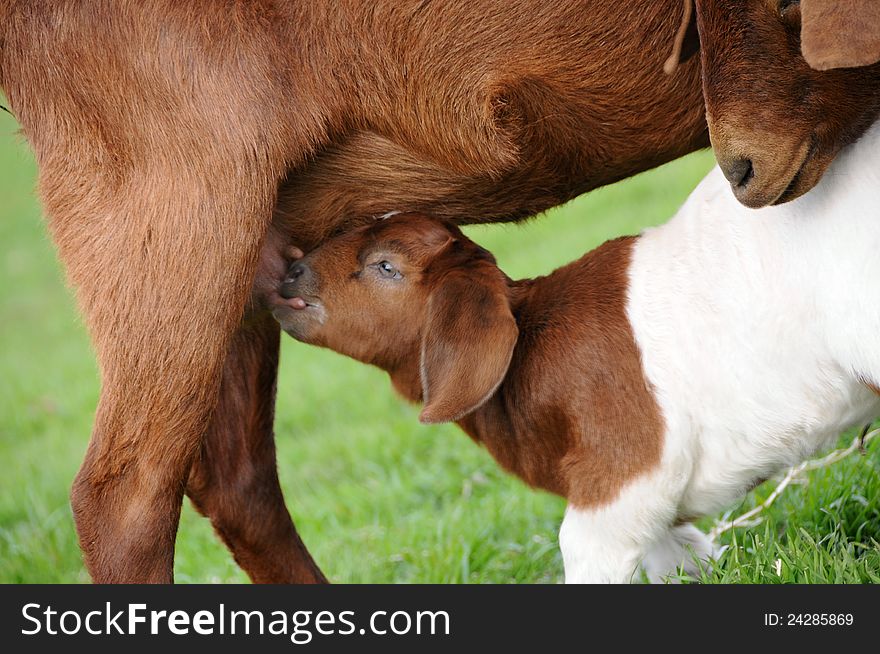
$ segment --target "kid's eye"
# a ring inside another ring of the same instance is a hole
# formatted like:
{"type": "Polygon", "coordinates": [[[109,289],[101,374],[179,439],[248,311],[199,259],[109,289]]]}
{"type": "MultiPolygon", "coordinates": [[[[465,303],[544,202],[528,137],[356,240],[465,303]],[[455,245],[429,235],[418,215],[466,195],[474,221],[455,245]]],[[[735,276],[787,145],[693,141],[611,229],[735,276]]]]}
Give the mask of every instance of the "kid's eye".
{"type": "Polygon", "coordinates": [[[376,267],[382,277],[392,279],[399,279],[403,276],[394,265],[387,261],[384,260],[375,265],[376,267]]]}

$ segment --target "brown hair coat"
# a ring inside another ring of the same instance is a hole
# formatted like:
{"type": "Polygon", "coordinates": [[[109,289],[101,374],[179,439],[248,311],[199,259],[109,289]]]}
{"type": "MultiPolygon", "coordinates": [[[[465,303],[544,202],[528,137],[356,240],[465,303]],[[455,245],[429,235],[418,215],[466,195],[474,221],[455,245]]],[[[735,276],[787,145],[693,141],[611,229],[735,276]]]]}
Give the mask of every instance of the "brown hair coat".
{"type": "Polygon", "coordinates": [[[276,480],[271,425],[278,328],[259,314],[286,267],[282,247],[292,242],[306,249],[369,216],[395,209],[427,210],[457,222],[514,220],[707,145],[697,61],[672,78],[661,70],[679,20],[679,0],[636,4],[575,0],[308,2],[293,0],[100,0],[0,0],[0,83],[37,157],[41,195],[51,232],[92,336],[102,376],[102,391],[90,446],[71,495],[85,563],[96,582],[170,581],[179,509],[185,491],[204,512],[253,580],[320,581],[322,576],[296,535],[276,480]]]}
{"type": "Polygon", "coordinates": [[[454,225],[416,214],[402,214],[332,239],[294,264],[273,305],[282,327],[299,340],[332,349],[387,370],[396,389],[409,400],[425,402],[419,418],[424,422],[455,421],[477,441],[484,445],[502,466],[530,484],[564,496],[579,507],[610,502],[625,483],[659,464],[664,426],[657,403],[643,376],[639,352],[626,315],[629,260],[634,237],[614,239],[545,277],[512,282],[497,268],[493,256],[466,237],[454,225]]]}

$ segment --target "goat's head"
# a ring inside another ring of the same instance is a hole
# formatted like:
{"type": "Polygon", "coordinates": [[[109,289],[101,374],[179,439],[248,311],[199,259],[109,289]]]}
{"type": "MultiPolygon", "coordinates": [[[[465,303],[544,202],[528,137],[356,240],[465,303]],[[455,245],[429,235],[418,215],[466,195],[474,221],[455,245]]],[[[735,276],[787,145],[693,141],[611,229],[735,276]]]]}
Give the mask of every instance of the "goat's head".
{"type": "Polygon", "coordinates": [[[388,370],[396,387],[405,395],[426,402],[420,417],[423,422],[454,421],[481,405],[497,389],[507,370],[519,332],[509,306],[507,279],[497,267],[493,256],[461,233],[454,225],[417,214],[400,214],[333,238],[289,267],[273,312],[286,332],[301,341],[325,347],[388,370]]]}
{"type": "MultiPolygon", "coordinates": [[[[880,4],[873,0],[849,0],[845,2],[813,0],[696,0],[696,12],[685,9],[686,20],[697,21],[708,123],[715,155],[737,198],[746,206],[759,207],[793,200],[814,187],[841,148],[858,139],[880,113],[880,31],[880,4]]],[[[695,31],[682,28],[679,38],[695,31]]],[[[683,56],[692,49],[678,47],[683,56]]]]}

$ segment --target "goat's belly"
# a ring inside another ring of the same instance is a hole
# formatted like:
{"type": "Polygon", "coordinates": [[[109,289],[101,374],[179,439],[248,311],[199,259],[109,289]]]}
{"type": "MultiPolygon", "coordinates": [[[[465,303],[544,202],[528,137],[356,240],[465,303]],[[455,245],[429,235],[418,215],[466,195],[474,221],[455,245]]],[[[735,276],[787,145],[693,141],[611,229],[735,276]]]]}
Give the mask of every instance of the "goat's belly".
{"type": "Polygon", "coordinates": [[[719,427],[692,434],[690,440],[691,476],[681,501],[679,514],[694,517],[714,513],[733,504],[755,486],[833,445],[845,430],[868,423],[880,413],[880,402],[875,395],[854,385],[850,397],[835,406],[826,408],[825,415],[806,414],[788,424],[781,422],[750,432],[732,431],[719,427]]]}

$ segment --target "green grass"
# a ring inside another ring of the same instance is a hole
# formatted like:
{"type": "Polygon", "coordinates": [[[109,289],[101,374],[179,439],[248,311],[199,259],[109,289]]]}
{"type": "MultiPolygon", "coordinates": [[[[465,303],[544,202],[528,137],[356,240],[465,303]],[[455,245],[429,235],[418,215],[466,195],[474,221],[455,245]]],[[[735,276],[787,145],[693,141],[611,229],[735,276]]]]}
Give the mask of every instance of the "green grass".
{"type": "MultiPolygon", "coordinates": [[[[330,579],[341,582],[558,582],[562,575],[556,540],[564,502],[533,490],[501,472],[489,457],[453,426],[427,427],[418,424],[417,411],[394,396],[384,373],[285,337],[279,385],[277,432],[279,469],[288,504],[306,543],[330,579]]],[[[86,446],[98,393],[97,373],[87,337],[45,231],[34,192],[35,166],[27,147],[15,133],[15,122],[0,112],[0,437],[0,582],[86,582],[66,494],[86,446]]],[[[876,442],[867,457],[856,457],[811,475],[809,484],[791,488],[772,508],[764,525],[724,535],[728,550],[704,582],[876,582],[880,577],[880,448],[876,442]]],[[[494,226],[469,229],[470,234],[496,254],[501,265],[511,276],[531,276],[551,271],[606,239],[666,220],[712,163],[711,154],[704,151],[647,174],[590,194],[523,226],[494,226]]],[[[205,521],[186,505],[177,542],[176,579],[183,582],[247,581],[205,521]]],[[[742,502],[743,511],[773,489],[765,485],[742,502]]]]}

